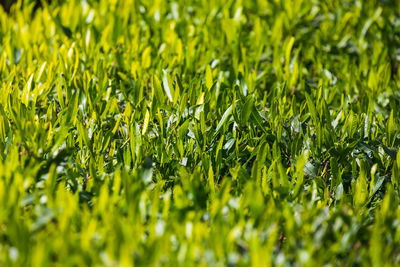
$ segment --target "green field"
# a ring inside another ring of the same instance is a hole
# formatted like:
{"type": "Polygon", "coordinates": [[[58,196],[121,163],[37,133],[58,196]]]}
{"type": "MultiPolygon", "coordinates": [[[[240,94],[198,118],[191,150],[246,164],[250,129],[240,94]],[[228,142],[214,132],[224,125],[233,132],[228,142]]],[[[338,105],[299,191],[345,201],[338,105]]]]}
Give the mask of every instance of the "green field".
{"type": "Polygon", "coordinates": [[[25,0],[12,6],[9,13],[0,8],[0,266],[343,266],[400,266],[400,0],[269,0],[99,0],[42,1],[41,5],[25,0]]]}

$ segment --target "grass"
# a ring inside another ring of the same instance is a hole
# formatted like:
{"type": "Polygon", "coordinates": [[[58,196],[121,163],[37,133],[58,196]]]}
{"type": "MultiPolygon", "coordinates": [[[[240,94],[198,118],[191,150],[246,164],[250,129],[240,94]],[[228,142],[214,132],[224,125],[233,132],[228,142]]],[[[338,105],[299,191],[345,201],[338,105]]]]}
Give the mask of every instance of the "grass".
{"type": "Polygon", "coordinates": [[[400,6],[398,1],[324,1],[310,0],[264,1],[217,0],[207,1],[117,1],[70,1],[60,4],[43,2],[39,8],[31,1],[14,5],[9,13],[0,12],[0,266],[89,266],[94,265],[117,266],[270,266],[370,265],[387,266],[400,264],[400,208],[399,204],[400,156],[400,71],[400,6]]]}

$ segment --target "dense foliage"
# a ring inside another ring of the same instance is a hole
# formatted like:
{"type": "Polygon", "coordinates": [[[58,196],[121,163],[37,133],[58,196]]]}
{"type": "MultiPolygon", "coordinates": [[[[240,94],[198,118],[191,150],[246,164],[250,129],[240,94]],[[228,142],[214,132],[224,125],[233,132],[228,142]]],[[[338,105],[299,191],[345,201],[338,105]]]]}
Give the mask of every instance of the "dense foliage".
{"type": "Polygon", "coordinates": [[[40,8],[31,1],[14,5],[9,12],[0,11],[0,265],[51,266],[58,264],[74,266],[105,265],[109,266],[156,265],[264,266],[271,265],[385,265],[400,264],[400,208],[399,204],[400,156],[400,71],[400,3],[395,0],[342,1],[294,0],[279,1],[201,0],[150,1],[146,0],[81,1],[71,0],[61,4],[43,2],[40,8]]]}

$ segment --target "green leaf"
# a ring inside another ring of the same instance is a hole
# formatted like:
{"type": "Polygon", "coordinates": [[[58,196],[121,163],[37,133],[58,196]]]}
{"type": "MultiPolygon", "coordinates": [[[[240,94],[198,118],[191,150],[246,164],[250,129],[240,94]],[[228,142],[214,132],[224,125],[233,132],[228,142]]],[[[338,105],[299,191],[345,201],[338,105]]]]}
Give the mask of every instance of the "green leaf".
{"type": "Polygon", "coordinates": [[[310,96],[306,91],[305,94],[305,95],[307,103],[308,109],[310,113],[315,125],[318,125],[319,123],[319,121],[316,109],[313,101],[310,96]]]}
{"type": "Polygon", "coordinates": [[[169,80],[168,70],[164,69],[163,72],[163,86],[168,98],[170,102],[174,102],[173,101],[172,95],[174,95],[172,88],[172,86],[170,86],[169,80]]]}
{"type": "Polygon", "coordinates": [[[206,77],[205,76],[206,80],[206,87],[210,90],[212,88],[213,84],[213,80],[212,73],[211,69],[209,65],[207,65],[206,68],[206,75],[205,73],[206,77]]]}
{"type": "Polygon", "coordinates": [[[219,132],[224,125],[231,114],[232,113],[233,105],[235,104],[231,104],[226,110],[223,115],[217,126],[215,130],[215,132],[214,136],[219,132]]]}

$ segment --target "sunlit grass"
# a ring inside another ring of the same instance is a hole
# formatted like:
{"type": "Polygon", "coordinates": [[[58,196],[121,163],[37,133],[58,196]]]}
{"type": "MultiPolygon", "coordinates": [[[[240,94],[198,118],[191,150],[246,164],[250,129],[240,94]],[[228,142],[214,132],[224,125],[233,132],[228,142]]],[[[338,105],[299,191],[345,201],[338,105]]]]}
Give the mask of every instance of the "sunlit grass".
{"type": "Polygon", "coordinates": [[[395,265],[400,263],[399,192],[400,166],[399,138],[400,98],[398,65],[400,60],[400,4],[396,1],[313,1],[309,0],[269,1],[214,0],[210,1],[71,1],[61,4],[44,2],[38,9],[28,1],[12,6],[10,13],[0,12],[0,266],[79,266],[101,265],[110,266],[157,265],[180,266],[246,266],[395,265]]]}

